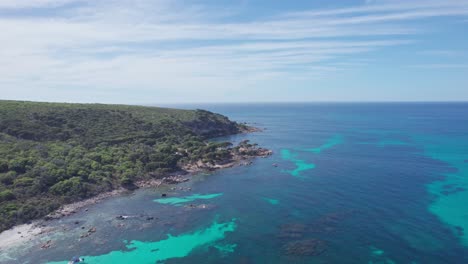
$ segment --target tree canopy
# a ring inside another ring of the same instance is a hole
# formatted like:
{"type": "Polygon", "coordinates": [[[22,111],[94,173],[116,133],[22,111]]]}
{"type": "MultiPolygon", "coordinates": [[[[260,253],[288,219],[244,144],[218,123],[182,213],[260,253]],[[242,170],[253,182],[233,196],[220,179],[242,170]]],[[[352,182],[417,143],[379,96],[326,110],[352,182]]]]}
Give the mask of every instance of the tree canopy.
{"type": "Polygon", "coordinates": [[[221,115],[202,110],[182,110],[165,108],[119,105],[42,103],[15,101],[0,101],[0,232],[16,224],[24,223],[32,219],[46,215],[63,204],[86,198],[122,186],[131,186],[135,181],[162,176],[178,170],[185,163],[201,160],[207,161],[225,158],[230,153],[225,149],[230,143],[221,143],[207,142],[209,138],[237,133],[242,129],[242,125],[236,123],[221,115]]]}

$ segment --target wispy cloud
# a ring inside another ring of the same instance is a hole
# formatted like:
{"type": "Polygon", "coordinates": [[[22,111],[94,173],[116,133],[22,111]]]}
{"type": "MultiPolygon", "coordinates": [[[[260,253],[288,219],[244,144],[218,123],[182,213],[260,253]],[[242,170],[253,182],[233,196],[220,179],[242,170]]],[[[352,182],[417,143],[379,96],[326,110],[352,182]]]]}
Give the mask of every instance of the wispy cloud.
{"type": "Polygon", "coordinates": [[[424,51],[421,51],[420,54],[425,55],[443,57],[453,57],[466,56],[466,54],[464,51],[456,50],[428,50],[424,51]]]}
{"type": "Polygon", "coordinates": [[[99,1],[79,0],[36,0],[14,1],[0,0],[0,10],[13,10],[47,9],[53,7],[63,7],[51,13],[32,16],[22,14],[0,17],[0,87],[27,89],[56,89],[62,93],[68,89],[88,89],[95,86],[102,91],[134,87],[157,90],[161,94],[168,94],[167,87],[188,94],[195,93],[194,88],[212,89],[215,94],[221,85],[227,90],[251,86],[260,80],[269,80],[293,78],[314,78],[334,72],[367,65],[352,56],[414,43],[419,35],[431,30],[412,21],[435,17],[468,16],[468,1],[372,1],[365,5],[348,8],[291,12],[255,19],[245,19],[241,22],[231,19],[233,14],[226,10],[217,10],[203,5],[189,6],[176,1],[124,0],[99,1]]]}
{"type": "Polygon", "coordinates": [[[0,0],[0,8],[9,9],[35,8],[39,8],[54,7],[62,6],[73,2],[77,2],[80,0],[18,0],[14,1],[8,0],[0,0]]]}
{"type": "Polygon", "coordinates": [[[431,63],[429,64],[412,65],[408,66],[411,68],[430,69],[468,69],[468,64],[451,64],[435,63],[431,63]]]}

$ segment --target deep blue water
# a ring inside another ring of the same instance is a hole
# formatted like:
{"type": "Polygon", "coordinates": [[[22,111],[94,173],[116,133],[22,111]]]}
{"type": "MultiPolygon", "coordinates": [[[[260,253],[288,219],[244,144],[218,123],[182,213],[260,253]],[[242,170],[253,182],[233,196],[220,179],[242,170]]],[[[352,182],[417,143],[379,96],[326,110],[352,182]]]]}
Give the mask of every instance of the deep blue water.
{"type": "MultiPolygon", "coordinates": [[[[422,263],[468,263],[468,103],[392,103],[322,104],[247,104],[183,106],[189,108],[201,108],[227,115],[232,119],[264,128],[263,132],[225,138],[232,141],[248,139],[274,151],[274,155],[266,159],[256,159],[252,165],[238,167],[196,177],[187,185],[193,189],[187,192],[169,191],[170,197],[181,197],[196,194],[223,194],[211,199],[195,200],[194,204],[206,203],[210,209],[196,209],[155,202],[163,190],[142,190],[130,195],[108,200],[57,224],[65,225],[76,220],[91,221],[99,228],[97,234],[88,240],[67,239],[47,251],[34,250],[18,255],[14,263],[28,262],[35,258],[41,263],[64,260],[70,255],[101,256],[113,251],[125,251],[123,240],[155,242],[167,239],[167,234],[182,236],[204,231],[214,223],[235,223],[235,230],[223,232],[223,237],[197,246],[183,257],[166,258],[165,263],[422,263]],[[125,228],[117,228],[113,216],[124,213],[142,213],[160,216],[160,221],[145,223],[128,221],[125,228]]],[[[149,254],[148,263],[154,263],[149,254]]],[[[181,242],[180,248],[187,247],[181,242]]]]}

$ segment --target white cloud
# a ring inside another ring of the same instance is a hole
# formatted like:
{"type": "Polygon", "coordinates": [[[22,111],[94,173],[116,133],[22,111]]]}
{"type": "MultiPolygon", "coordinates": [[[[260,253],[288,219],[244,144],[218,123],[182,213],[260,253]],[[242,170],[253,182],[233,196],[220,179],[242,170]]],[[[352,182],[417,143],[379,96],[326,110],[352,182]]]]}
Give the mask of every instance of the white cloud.
{"type": "Polygon", "coordinates": [[[61,6],[74,2],[78,2],[81,0],[0,0],[0,8],[12,9],[31,8],[37,8],[54,7],[61,6]]]}
{"type": "MultiPolygon", "coordinates": [[[[151,90],[168,98],[177,98],[177,93],[194,94],[202,87],[215,95],[242,87],[249,87],[263,81],[316,78],[335,72],[362,66],[367,63],[352,56],[392,47],[411,44],[417,35],[428,30],[420,25],[414,25],[411,21],[431,17],[468,15],[468,1],[403,1],[374,1],[366,5],[348,8],[290,13],[272,17],[241,22],[232,21],[224,10],[217,15],[213,15],[214,11],[202,6],[187,6],[175,1],[114,0],[110,1],[89,1],[82,5],[65,8],[52,16],[11,16],[0,18],[0,91],[9,96],[26,92],[37,95],[54,93],[72,99],[78,94],[84,96],[92,88],[98,89],[93,94],[101,96],[116,90],[136,89],[142,91],[151,90]]],[[[80,0],[50,0],[0,1],[0,9],[44,8],[60,6],[80,0]]]]}

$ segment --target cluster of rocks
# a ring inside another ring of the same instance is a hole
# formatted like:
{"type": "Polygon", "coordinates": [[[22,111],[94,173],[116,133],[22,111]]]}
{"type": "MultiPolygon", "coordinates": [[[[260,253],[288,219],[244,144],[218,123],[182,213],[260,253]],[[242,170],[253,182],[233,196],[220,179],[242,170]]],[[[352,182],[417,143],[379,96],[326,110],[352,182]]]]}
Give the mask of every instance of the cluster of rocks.
{"type": "Polygon", "coordinates": [[[139,188],[143,188],[158,187],[162,184],[162,180],[160,179],[151,179],[147,180],[141,180],[136,182],[135,185],[139,188]]]}
{"type": "Polygon", "coordinates": [[[174,176],[170,176],[162,178],[162,181],[167,184],[177,184],[189,181],[189,179],[184,177],[180,175],[172,175],[174,176]]]}
{"type": "Polygon", "coordinates": [[[201,160],[187,164],[183,165],[183,170],[184,170],[190,173],[194,173],[202,171],[211,171],[228,168],[238,165],[242,166],[246,166],[252,164],[250,160],[256,157],[260,157],[265,158],[272,155],[273,153],[272,151],[264,148],[259,147],[255,144],[250,144],[248,140],[243,140],[245,141],[240,142],[238,146],[234,148],[229,148],[230,153],[230,157],[223,160],[205,162],[201,160]]]}
{"type": "Polygon", "coordinates": [[[117,218],[115,219],[120,220],[125,220],[134,218],[135,219],[142,219],[142,218],[148,221],[154,220],[159,218],[157,218],[157,217],[145,215],[119,215],[115,217],[117,218]]]}
{"type": "MultiPolygon", "coordinates": [[[[97,231],[96,227],[93,227],[91,228],[85,233],[81,235],[80,234],[80,238],[83,238],[88,237],[97,231]]],[[[84,227],[81,228],[84,229],[84,227]]]]}
{"type": "Polygon", "coordinates": [[[74,214],[78,211],[75,210],[65,209],[59,209],[59,210],[48,215],[44,217],[44,220],[48,221],[56,219],[60,219],[60,218],[74,214]]]}
{"type": "Polygon", "coordinates": [[[202,160],[198,160],[197,162],[187,164],[183,166],[184,170],[191,173],[195,173],[203,171],[212,171],[220,169],[233,167],[236,163],[237,162],[232,159],[227,159],[229,160],[217,161],[216,163],[208,162],[203,162],[202,160]]]}
{"type": "Polygon", "coordinates": [[[51,247],[52,245],[52,240],[48,240],[48,241],[40,246],[41,249],[47,249],[51,247]]]}
{"type": "Polygon", "coordinates": [[[243,166],[249,166],[253,164],[253,162],[252,161],[248,161],[248,162],[241,163],[238,165],[243,166]]]}
{"type": "Polygon", "coordinates": [[[250,144],[248,140],[243,140],[245,141],[240,142],[237,148],[234,148],[235,151],[233,153],[234,156],[238,156],[241,158],[262,157],[267,157],[273,154],[273,151],[272,151],[268,149],[259,147],[255,144],[250,144]]]}
{"type": "Polygon", "coordinates": [[[190,187],[172,187],[171,190],[174,191],[178,190],[181,191],[190,191],[193,189],[190,187]]]}
{"type": "Polygon", "coordinates": [[[189,178],[183,176],[188,174],[184,171],[181,171],[180,174],[167,176],[159,179],[155,179],[143,180],[136,182],[135,185],[140,188],[158,187],[164,183],[165,184],[177,184],[189,181],[189,178]]]}
{"type": "Polygon", "coordinates": [[[196,209],[211,209],[215,207],[214,205],[210,204],[200,204],[198,205],[194,204],[190,204],[184,207],[187,207],[185,208],[196,209]]]}
{"type": "Polygon", "coordinates": [[[272,155],[273,153],[273,151],[268,149],[262,148],[257,148],[256,151],[256,156],[258,156],[264,158],[265,158],[272,155]]]}
{"type": "Polygon", "coordinates": [[[139,230],[142,230],[147,228],[151,228],[153,225],[153,221],[159,221],[159,218],[154,216],[139,214],[141,215],[119,215],[114,218],[119,221],[113,223],[114,228],[124,229],[131,228],[135,228],[139,230]]]}
{"type": "Polygon", "coordinates": [[[246,123],[245,122],[241,124],[243,125],[240,129],[242,133],[246,133],[261,132],[265,130],[265,129],[260,128],[252,126],[250,126],[246,123]]]}
{"type": "MultiPolygon", "coordinates": [[[[44,217],[44,220],[49,221],[49,220],[58,219],[74,214],[80,209],[90,205],[95,204],[107,198],[123,193],[125,190],[122,188],[109,192],[103,193],[97,196],[81,201],[66,205],[62,206],[61,208],[54,212],[44,217]]],[[[87,211],[87,209],[84,210],[87,211]]]]}

